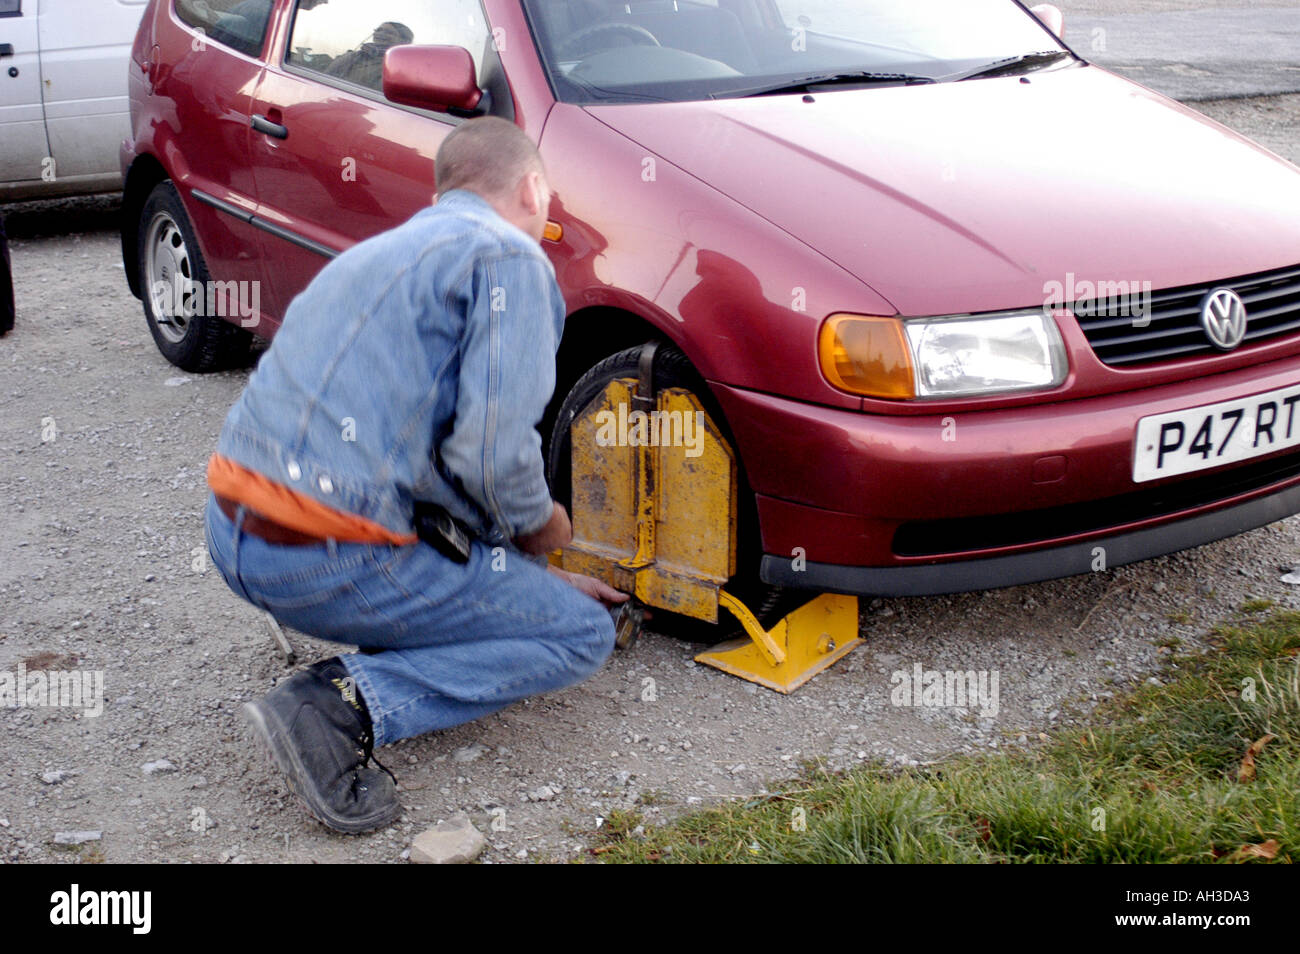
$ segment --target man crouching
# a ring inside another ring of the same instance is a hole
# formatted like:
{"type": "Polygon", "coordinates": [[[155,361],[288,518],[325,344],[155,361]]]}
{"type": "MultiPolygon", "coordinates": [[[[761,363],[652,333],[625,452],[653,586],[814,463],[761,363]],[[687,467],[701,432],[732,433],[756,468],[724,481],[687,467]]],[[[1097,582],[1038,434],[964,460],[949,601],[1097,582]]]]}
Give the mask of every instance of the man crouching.
{"type": "Polygon", "coordinates": [[[295,630],[362,649],[313,664],[243,711],[293,790],[317,819],[337,831],[360,832],[388,825],[402,813],[391,774],[369,766],[376,747],[485,716],[528,696],[573,685],[594,673],[612,653],[615,627],[606,606],[628,598],[597,580],[547,567],[545,554],[571,540],[569,516],[549,495],[537,426],[551,397],[565,310],[552,267],[539,245],[549,211],[550,190],[537,148],[520,129],[498,118],[465,121],[446,137],[435,159],[439,199],[399,227],[360,243],[329,263],[291,304],[279,331],[228,416],[208,469],[207,540],[214,562],[233,591],[295,630]]]}

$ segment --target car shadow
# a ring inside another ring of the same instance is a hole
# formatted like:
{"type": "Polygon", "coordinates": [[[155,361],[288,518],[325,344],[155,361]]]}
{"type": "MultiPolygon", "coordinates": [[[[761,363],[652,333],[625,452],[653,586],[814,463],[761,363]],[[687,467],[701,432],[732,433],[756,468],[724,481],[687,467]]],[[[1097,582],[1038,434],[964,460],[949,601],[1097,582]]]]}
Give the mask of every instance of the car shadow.
{"type": "Polygon", "coordinates": [[[0,214],[10,241],[79,233],[104,232],[120,232],[121,192],[86,196],[73,196],[0,203],[0,214]]]}

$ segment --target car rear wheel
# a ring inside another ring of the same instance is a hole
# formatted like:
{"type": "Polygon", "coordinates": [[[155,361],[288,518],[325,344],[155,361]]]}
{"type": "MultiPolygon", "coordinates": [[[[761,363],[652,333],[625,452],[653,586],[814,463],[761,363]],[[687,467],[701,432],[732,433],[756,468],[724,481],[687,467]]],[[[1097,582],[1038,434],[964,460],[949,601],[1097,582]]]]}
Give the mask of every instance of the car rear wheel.
{"type": "Polygon", "coordinates": [[[236,326],[221,317],[207,314],[209,276],[196,238],[177,191],[169,180],[157,184],[140,210],[137,256],[141,294],[146,320],[157,347],[168,361],[187,372],[205,372],[240,366],[247,361],[254,336],[247,330],[236,326]]]}
{"type": "MultiPolygon", "coordinates": [[[[745,478],[743,467],[738,467],[736,573],[723,588],[744,603],[767,629],[790,611],[808,601],[814,594],[762,583],[758,574],[761,549],[754,496],[745,478]]],[[[572,421],[616,379],[637,377],[642,348],[637,346],[610,356],[587,371],[570,390],[560,408],[550,436],[548,456],[548,478],[554,499],[571,509],[573,479],[570,425],[572,421]]],[[[710,389],[679,349],[661,344],[655,356],[653,375],[655,389],[684,388],[699,400],[709,418],[735,450],[736,445],[710,389]]],[[[740,622],[727,610],[720,608],[716,625],[656,608],[651,629],[689,641],[713,643],[736,637],[743,632],[740,622]]]]}

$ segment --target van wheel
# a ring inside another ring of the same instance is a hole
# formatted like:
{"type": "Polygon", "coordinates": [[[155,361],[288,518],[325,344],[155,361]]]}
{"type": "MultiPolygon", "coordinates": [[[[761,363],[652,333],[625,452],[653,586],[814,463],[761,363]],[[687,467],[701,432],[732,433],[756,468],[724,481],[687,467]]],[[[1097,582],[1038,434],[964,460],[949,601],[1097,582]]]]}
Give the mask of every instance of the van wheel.
{"type": "MultiPolygon", "coordinates": [[[[723,588],[746,604],[763,626],[769,629],[780,618],[812,598],[815,594],[762,583],[758,574],[761,549],[754,496],[746,480],[743,467],[738,467],[737,494],[737,572],[723,588]]],[[[570,425],[574,418],[618,378],[637,377],[641,345],[610,356],[587,371],[572,388],[561,405],[550,436],[548,455],[548,479],[553,497],[567,508],[571,508],[572,488],[570,425]]],[[[711,390],[679,349],[661,344],[653,361],[655,389],[684,388],[700,400],[709,418],[735,449],[736,444],[711,390]]],[[[716,625],[656,608],[650,625],[653,630],[693,642],[714,643],[743,634],[739,621],[727,610],[720,608],[716,625]]]]}
{"type": "Polygon", "coordinates": [[[155,187],[141,209],[138,231],[137,260],[142,301],[148,326],[160,352],[174,365],[188,372],[208,372],[239,366],[247,362],[253,340],[252,333],[219,317],[204,314],[210,278],[198,243],[174,184],[164,180],[155,187]]]}

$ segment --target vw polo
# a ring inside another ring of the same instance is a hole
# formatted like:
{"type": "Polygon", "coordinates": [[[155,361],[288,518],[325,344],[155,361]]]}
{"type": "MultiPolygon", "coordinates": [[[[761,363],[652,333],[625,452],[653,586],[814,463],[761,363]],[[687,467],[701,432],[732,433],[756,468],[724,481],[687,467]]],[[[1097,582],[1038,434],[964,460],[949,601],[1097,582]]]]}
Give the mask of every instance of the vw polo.
{"type": "Polygon", "coordinates": [[[636,377],[644,343],[661,343],[657,374],[695,396],[738,461],[731,586],[758,600],[779,586],[864,594],[935,594],[1042,580],[1148,558],[1255,528],[1300,511],[1300,169],[1188,108],[1086,62],[1060,41],[1060,12],[1003,0],[151,0],[134,45],[130,78],[132,136],[123,143],[125,272],[162,354],[191,372],[226,367],[243,359],[254,336],[271,337],[291,300],[333,255],[404,220],[435,198],[437,145],[455,124],[486,113],[511,119],[539,143],[555,192],[545,245],[569,308],[553,406],[543,423],[557,497],[570,493],[567,423],[583,402],[618,378],[636,377]],[[224,312],[210,290],[260,287],[252,312],[224,312]]]}

